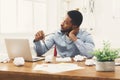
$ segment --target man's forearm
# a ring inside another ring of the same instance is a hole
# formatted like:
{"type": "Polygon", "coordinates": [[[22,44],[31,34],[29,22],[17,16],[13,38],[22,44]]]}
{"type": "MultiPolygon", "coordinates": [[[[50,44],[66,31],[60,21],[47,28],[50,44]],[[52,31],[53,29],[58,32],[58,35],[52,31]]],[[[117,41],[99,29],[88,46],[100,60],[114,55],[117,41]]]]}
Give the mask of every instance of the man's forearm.
{"type": "Polygon", "coordinates": [[[43,49],[42,48],[41,44],[38,40],[37,42],[34,42],[35,46],[35,50],[37,53],[37,55],[43,55],[44,53],[43,49]]]}
{"type": "Polygon", "coordinates": [[[91,58],[93,55],[90,53],[93,51],[94,45],[91,43],[84,43],[82,40],[78,39],[74,42],[75,44],[79,50],[81,54],[89,58],[91,58]]]}

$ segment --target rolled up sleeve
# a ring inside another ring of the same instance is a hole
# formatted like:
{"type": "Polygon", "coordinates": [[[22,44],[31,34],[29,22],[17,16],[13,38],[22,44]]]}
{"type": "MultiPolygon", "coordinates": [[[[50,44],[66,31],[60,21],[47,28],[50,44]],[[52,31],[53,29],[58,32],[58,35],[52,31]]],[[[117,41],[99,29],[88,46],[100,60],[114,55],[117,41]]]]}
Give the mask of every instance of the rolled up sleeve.
{"type": "Polygon", "coordinates": [[[91,36],[89,35],[87,35],[84,42],[83,40],[82,40],[78,38],[75,42],[74,42],[80,52],[80,54],[81,54],[87,57],[88,58],[90,58],[94,56],[90,53],[93,52],[94,48],[94,46],[95,46],[91,36]]]}

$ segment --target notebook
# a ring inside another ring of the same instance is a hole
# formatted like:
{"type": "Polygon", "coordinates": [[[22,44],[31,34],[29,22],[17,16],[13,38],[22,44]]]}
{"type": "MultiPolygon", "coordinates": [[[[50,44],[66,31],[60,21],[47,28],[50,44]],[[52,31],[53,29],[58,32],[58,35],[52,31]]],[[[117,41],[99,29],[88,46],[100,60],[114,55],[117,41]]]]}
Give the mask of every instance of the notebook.
{"type": "Polygon", "coordinates": [[[26,60],[24,61],[35,61],[42,60],[45,58],[43,57],[33,57],[30,49],[29,40],[27,39],[5,39],[6,48],[7,50],[8,56],[10,59],[14,59],[16,57],[22,57],[26,60]]]}

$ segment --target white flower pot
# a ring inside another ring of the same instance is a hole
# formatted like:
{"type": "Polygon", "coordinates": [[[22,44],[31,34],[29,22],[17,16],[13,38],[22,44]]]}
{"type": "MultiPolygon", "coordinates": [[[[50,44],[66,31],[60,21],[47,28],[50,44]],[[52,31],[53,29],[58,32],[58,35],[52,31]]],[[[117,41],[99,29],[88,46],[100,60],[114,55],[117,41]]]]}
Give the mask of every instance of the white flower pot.
{"type": "Polygon", "coordinates": [[[113,61],[109,62],[111,61],[102,62],[96,61],[96,71],[115,71],[115,62],[113,61]]]}

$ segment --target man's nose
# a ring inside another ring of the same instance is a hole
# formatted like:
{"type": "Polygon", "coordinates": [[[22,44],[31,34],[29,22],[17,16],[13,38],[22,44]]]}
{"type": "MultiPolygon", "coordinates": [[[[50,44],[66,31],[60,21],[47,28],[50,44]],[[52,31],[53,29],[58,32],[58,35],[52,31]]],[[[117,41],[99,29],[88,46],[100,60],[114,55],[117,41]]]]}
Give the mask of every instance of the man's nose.
{"type": "Polygon", "coordinates": [[[62,21],[61,26],[63,26],[63,22],[62,21]]]}

